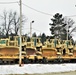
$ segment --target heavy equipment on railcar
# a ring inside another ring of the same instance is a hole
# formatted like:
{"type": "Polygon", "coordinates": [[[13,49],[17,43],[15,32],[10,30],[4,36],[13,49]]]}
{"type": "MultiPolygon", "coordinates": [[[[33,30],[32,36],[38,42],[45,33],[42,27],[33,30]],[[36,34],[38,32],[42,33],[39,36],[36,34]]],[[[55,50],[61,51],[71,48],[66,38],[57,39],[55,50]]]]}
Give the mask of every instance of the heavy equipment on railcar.
{"type": "Polygon", "coordinates": [[[24,60],[26,61],[24,62],[34,62],[35,61],[36,51],[35,43],[33,39],[31,37],[29,41],[26,41],[26,55],[24,60]]]}
{"type": "Polygon", "coordinates": [[[40,38],[35,37],[31,37],[33,38],[30,38],[29,42],[26,42],[26,55],[24,60],[26,61],[24,62],[41,62],[43,58],[42,55],[41,51],[42,45],[41,41],[40,43],[40,38]]]}
{"type": "Polygon", "coordinates": [[[43,62],[43,58],[41,48],[42,50],[42,47],[41,38],[37,37],[34,37],[36,44],[35,43],[36,49],[36,53],[35,62],[43,62]]]}
{"type": "MultiPolygon", "coordinates": [[[[9,38],[2,39],[4,38],[0,39],[0,63],[18,63],[19,61],[19,39],[18,41],[19,37],[17,36],[9,36],[9,38]]],[[[22,58],[21,56],[22,60],[23,60],[26,53],[24,49],[22,52],[21,50],[22,54],[22,58]]]]}
{"type": "Polygon", "coordinates": [[[71,61],[76,62],[76,42],[73,46],[73,60],[71,61]]]}
{"type": "Polygon", "coordinates": [[[46,61],[46,62],[53,61],[55,61],[57,58],[57,51],[55,47],[54,39],[51,39],[49,42],[48,38],[44,43],[44,45],[42,47],[42,55],[44,59],[45,57],[46,61]]]}
{"type": "Polygon", "coordinates": [[[69,61],[69,62],[74,59],[73,54],[73,50],[74,52],[73,47],[74,47],[71,40],[63,40],[63,46],[62,57],[63,61],[69,61]]]}

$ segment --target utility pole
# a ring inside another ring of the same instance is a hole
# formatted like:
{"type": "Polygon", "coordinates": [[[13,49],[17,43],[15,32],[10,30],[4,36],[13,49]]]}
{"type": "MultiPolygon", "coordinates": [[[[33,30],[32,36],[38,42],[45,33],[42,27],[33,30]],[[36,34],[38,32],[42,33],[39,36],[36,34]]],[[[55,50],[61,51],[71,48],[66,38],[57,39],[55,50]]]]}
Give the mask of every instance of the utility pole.
{"type": "Polygon", "coordinates": [[[21,55],[22,57],[22,43],[21,39],[22,29],[22,1],[20,0],[20,42],[19,55],[19,66],[21,66],[22,60],[21,55]]]}
{"type": "Polygon", "coordinates": [[[68,23],[67,26],[67,41],[68,39],[68,29],[69,31],[68,27],[68,23]]]}
{"type": "Polygon", "coordinates": [[[30,39],[32,36],[32,22],[30,22],[30,39]]]}

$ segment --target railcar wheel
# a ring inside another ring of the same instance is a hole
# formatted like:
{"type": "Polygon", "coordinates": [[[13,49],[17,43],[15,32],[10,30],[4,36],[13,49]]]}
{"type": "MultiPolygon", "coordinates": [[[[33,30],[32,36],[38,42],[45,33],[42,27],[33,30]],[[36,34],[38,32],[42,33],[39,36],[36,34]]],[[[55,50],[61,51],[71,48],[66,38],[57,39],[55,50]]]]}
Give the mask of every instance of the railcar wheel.
{"type": "Polygon", "coordinates": [[[24,60],[24,64],[28,64],[29,63],[29,59],[25,57],[24,60]]]}
{"type": "Polygon", "coordinates": [[[63,61],[63,59],[59,59],[59,62],[62,63],[63,61]]]}
{"type": "Polygon", "coordinates": [[[35,55],[35,59],[34,62],[37,63],[38,63],[38,60],[36,56],[35,55]]]}
{"type": "Polygon", "coordinates": [[[0,64],[3,64],[3,62],[4,61],[0,60],[0,64]]]}
{"type": "Polygon", "coordinates": [[[47,60],[44,56],[42,62],[43,63],[47,63],[47,60]]]}

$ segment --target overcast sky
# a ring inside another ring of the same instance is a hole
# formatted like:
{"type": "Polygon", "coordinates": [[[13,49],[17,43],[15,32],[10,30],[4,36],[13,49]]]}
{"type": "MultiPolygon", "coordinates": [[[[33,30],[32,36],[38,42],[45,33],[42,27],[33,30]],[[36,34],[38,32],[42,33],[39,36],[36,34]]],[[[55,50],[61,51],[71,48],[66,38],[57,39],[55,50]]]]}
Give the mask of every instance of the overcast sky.
{"type": "MultiPolygon", "coordinates": [[[[32,31],[32,32],[36,32],[38,36],[39,34],[44,32],[46,35],[50,35],[50,32],[49,27],[50,29],[49,23],[52,21],[50,19],[52,18],[54,14],[59,13],[64,15],[62,16],[69,16],[76,15],[76,9],[75,4],[76,6],[76,0],[22,0],[22,4],[23,3],[30,7],[32,7],[31,8],[26,7],[26,6],[22,5],[22,12],[26,17],[27,19],[28,17],[27,21],[24,26],[23,30],[23,34],[28,33],[29,33],[30,29],[30,23],[33,19],[35,21],[32,25],[33,30],[32,31]],[[42,12],[47,13],[52,15],[50,15],[44,14],[36,11],[32,9],[30,9],[33,8],[35,9],[42,12]]],[[[3,10],[9,11],[12,10],[13,11],[17,11],[19,14],[19,4],[18,3],[14,3],[12,4],[0,4],[0,13],[1,15],[3,10]]],[[[0,0],[0,2],[13,2],[18,1],[20,0],[0,0]]],[[[72,18],[76,23],[76,16],[72,16],[74,17],[69,17],[72,18]]]]}

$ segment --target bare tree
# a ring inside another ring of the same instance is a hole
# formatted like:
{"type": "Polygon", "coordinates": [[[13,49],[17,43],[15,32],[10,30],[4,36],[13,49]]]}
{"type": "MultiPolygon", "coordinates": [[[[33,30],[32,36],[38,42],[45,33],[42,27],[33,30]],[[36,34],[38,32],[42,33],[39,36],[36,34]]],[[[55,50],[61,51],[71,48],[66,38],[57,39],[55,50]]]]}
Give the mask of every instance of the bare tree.
{"type": "Polygon", "coordinates": [[[19,26],[20,17],[18,17],[17,12],[15,12],[13,13],[14,17],[13,21],[14,27],[14,31],[16,35],[18,34],[19,26]]]}
{"type": "Polygon", "coordinates": [[[11,27],[13,19],[12,13],[11,10],[8,14],[5,10],[3,13],[4,14],[0,16],[1,18],[2,24],[1,24],[3,27],[3,32],[4,32],[7,37],[8,35],[11,31],[11,27]]]}
{"type": "MultiPolygon", "coordinates": [[[[20,18],[17,13],[18,12],[14,12],[13,15],[14,16],[13,21],[14,29],[15,35],[18,35],[19,28],[20,22],[20,18]]],[[[22,16],[22,24],[23,26],[26,20],[25,16],[22,16]]]]}
{"type": "Polygon", "coordinates": [[[75,21],[74,23],[73,19],[65,17],[64,20],[65,25],[66,24],[65,28],[67,32],[68,30],[69,35],[70,37],[75,30],[76,30],[76,26],[74,25],[75,21]],[[67,28],[68,28],[68,29],[67,30],[67,28]]]}
{"type": "MultiPolygon", "coordinates": [[[[4,11],[3,13],[4,14],[0,16],[2,21],[2,23],[1,24],[4,31],[3,31],[7,37],[9,34],[19,35],[18,34],[20,22],[20,18],[17,12],[11,12],[13,11],[8,12],[4,11]]],[[[22,26],[25,22],[26,18],[23,16],[22,19],[22,26]]]]}

